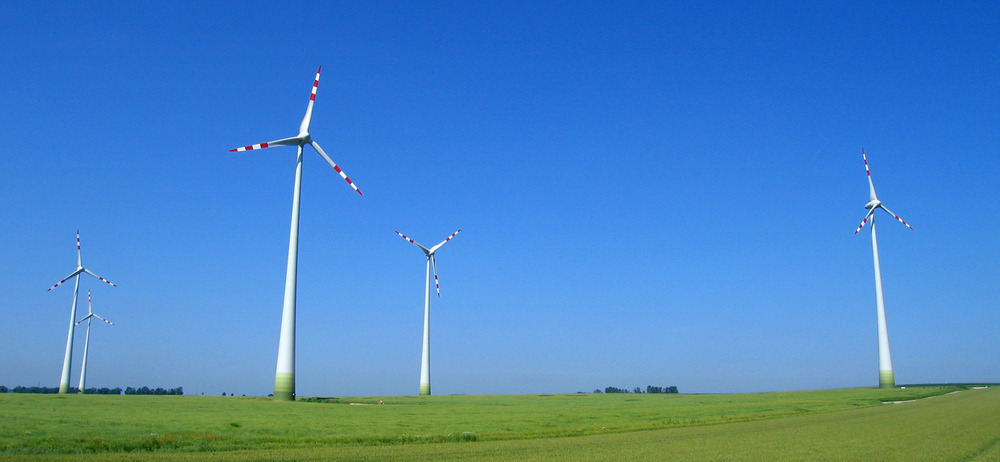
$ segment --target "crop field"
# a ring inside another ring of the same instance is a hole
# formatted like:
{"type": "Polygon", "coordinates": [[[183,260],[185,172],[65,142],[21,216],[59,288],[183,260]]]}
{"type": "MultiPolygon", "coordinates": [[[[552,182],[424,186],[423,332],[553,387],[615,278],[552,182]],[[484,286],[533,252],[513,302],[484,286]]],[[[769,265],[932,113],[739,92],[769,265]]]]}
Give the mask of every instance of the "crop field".
{"type": "Polygon", "coordinates": [[[699,395],[669,394],[604,394],[332,398],[306,402],[273,402],[265,398],[182,396],[141,396],[0,394],[0,460],[470,460],[1000,460],[1000,391],[936,387],[911,387],[904,389],[849,389],[751,394],[699,395]]]}

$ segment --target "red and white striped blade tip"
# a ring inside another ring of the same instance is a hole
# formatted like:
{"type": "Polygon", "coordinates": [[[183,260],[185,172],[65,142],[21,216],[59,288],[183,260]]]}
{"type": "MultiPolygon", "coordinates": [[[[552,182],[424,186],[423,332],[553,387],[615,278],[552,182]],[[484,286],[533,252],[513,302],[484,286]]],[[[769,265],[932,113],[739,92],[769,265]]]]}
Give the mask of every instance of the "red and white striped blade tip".
{"type": "Polygon", "coordinates": [[[913,227],[900,217],[892,212],[881,204],[878,206],[891,215],[898,221],[906,226],[912,230],[914,228],[913,227]]]}
{"type": "Polygon", "coordinates": [[[348,176],[338,166],[334,165],[335,170],[358,194],[363,196],[363,194],[360,190],[348,176]]]}
{"type": "Polygon", "coordinates": [[[345,181],[360,195],[363,195],[361,191],[339,166],[333,161],[315,140],[310,140],[309,144],[324,158],[345,181]]]}
{"type": "Polygon", "coordinates": [[[453,238],[460,232],[462,232],[460,228],[459,230],[449,236],[444,240],[430,249],[431,253],[435,252],[440,248],[446,243],[450,241],[453,238]]]}
{"type": "Polygon", "coordinates": [[[433,269],[436,290],[438,298],[440,298],[440,288],[437,270],[436,269],[436,259],[432,254],[430,257],[433,269]]]}
{"type": "Polygon", "coordinates": [[[320,80],[321,66],[317,69],[317,71],[316,76],[314,82],[313,87],[311,91],[310,101],[314,101],[316,96],[319,80],[320,80]]]}
{"type": "Polygon", "coordinates": [[[430,250],[403,234],[397,231],[395,231],[398,235],[419,248],[426,253],[430,253],[430,250]]]}
{"type": "Polygon", "coordinates": [[[263,143],[257,144],[236,148],[228,150],[231,152],[241,152],[246,151],[257,150],[266,148],[270,147],[268,141],[263,143]]]}
{"type": "Polygon", "coordinates": [[[85,272],[90,275],[112,286],[117,287],[117,285],[110,281],[86,269],[83,269],[83,272],[85,272]]]}
{"type": "Polygon", "coordinates": [[[855,234],[859,234],[858,233],[864,226],[868,220],[867,216],[861,223],[857,229],[856,228],[855,234]]]}
{"type": "Polygon", "coordinates": [[[855,233],[856,234],[861,230],[874,213],[874,209],[870,209],[866,214],[863,220],[856,230],[855,233]]]}
{"type": "Polygon", "coordinates": [[[50,291],[55,288],[64,283],[74,276],[78,276],[79,273],[82,272],[82,269],[78,269],[69,275],[53,285],[53,286],[48,289],[48,291],[50,291]]]}

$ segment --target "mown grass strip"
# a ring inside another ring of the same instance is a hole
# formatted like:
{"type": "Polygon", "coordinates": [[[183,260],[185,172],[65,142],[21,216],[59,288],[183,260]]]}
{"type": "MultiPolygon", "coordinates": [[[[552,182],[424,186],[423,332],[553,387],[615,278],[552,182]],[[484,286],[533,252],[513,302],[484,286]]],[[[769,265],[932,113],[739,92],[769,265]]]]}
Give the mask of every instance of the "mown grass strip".
{"type": "Polygon", "coordinates": [[[954,388],[911,388],[904,390],[859,389],[729,395],[562,395],[389,397],[336,399],[329,403],[279,403],[264,399],[166,396],[104,396],[0,395],[0,455],[93,454],[97,455],[182,453],[199,454],[324,448],[386,446],[429,446],[435,443],[505,441],[610,434],[755,421],[881,406],[884,401],[903,401],[948,392],[954,388]],[[352,406],[351,402],[371,405],[352,406]]]}

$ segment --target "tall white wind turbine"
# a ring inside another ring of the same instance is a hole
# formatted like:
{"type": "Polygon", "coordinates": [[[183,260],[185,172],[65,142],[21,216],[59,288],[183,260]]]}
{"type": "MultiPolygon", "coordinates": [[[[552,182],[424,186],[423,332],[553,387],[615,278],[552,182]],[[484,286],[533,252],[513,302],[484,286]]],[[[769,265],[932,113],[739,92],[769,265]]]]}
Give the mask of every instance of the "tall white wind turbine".
{"type": "Polygon", "coordinates": [[[84,393],[89,345],[89,341],[92,319],[95,318],[113,326],[114,323],[95,314],[92,310],[92,301],[90,289],[88,290],[88,315],[76,323],[74,327],[79,325],[85,321],[87,321],[87,329],[85,339],[85,345],[83,354],[79,387],[79,393],[84,393]]]}
{"type": "Polygon", "coordinates": [[[233,149],[229,152],[247,151],[275,146],[297,146],[297,159],[294,188],[284,297],[274,392],[274,400],[291,401],[295,399],[295,326],[296,304],[297,259],[301,178],[304,145],[308,144],[312,146],[354,190],[361,194],[359,189],[310,136],[309,129],[320,76],[321,67],[319,67],[312,88],[310,98],[305,115],[301,122],[297,136],[277,140],[233,149]]]}
{"type": "Polygon", "coordinates": [[[58,282],[48,289],[50,291],[72,278],[76,278],[70,319],[68,336],[64,360],[59,389],[59,394],[65,394],[69,392],[69,387],[71,363],[74,335],[74,329],[76,325],[76,313],[80,280],[79,276],[84,273],[92,276],[112,286],[117,287],[115,284],[83,267],[82,262],[79,231],[77,231],[77,269],[68,276],[58,282]]]}
{"type": "Polygon", "coordinates": [[[430,275],[433,267],[434,280],[438,297],[440,297],[440,290],[436,268],[436,264],[435,255],[436,251],[458,234],[462,230],[460,229],[438,244],[429,249],[423,246],[404,235],[396,231],[397,234],[422,250],[427,258],[423,331],[422,357],[419,390],[419,395],[431,395],[429,372],[430,355],[429,338],[430,331],[429,324],[429,305],[430,275]]]}
{"type": "Polygon", "coordinates": [[[870,200],[865,206],[868,211],[865,217],[855,232],[856,235],[870,219],[874,267],[876,298],[879,354],[879,382],[881,388],[891,388],[895,386],[894,374],[892,366],[884,304],[875,221],[875,209],[882,209],[908,228],[913,229],[908,223],[885,207],[876,195],[864,150],[862,151],[870,189],[870,200]]]}

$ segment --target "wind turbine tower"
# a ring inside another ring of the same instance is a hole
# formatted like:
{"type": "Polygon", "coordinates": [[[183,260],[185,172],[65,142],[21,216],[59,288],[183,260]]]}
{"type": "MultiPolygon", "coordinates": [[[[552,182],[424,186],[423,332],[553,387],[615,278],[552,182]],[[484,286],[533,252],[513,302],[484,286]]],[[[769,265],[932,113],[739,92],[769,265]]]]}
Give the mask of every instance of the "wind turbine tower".
{"type": "Polygon", "coordinates": [[[79,231],[77,231],[77,269],[68,276],[55,284],[47,290],[51,291],[71,278],[76,278],[70,319],[68,336],[64,360],[59,389],[59,394],[65,394],[69,392],[69,384],[74,335],[74,329],[76,326],[76,313],[80,280],[79,276],[84,273],[92,276],[112,286],[117,287],[115,284],[83,267],[82,263],[79,231]]]}
{"type": "Polygon", "coordinates": [[[312,146],[355,191],[362,194],[358,188],[310,136],[309,129],[321,70],[320,66],[315,77],[305,115],[300,124],[298,135],[291,137],[273,141],[231,149],[230,152],[240,152],[266,148],[274,146],[297,146],[297,155],[287,264],[284,296],[274,391],[273,396],[276,401],[295,401],[295,335],[297,260],[300,200],[303,148],[307,144],[312,146]]]}
{"type": "Polygon", "coordinates": [[[864,149],[862,151],[870,189],[870,200],[865,206],[868,211],[865,217],[855,232],[856,235],[870,219],[871,223],[871,230],[876,296],[879,356],[879,382],[881,388],[895,388],[895,383],[890,351],[883,295],[879,256],[876,233],[875,214],[876,209],[881,209],[909,228],[914,229],[908,223],[885,207],[881,201],[877,198],[864,149]]]}
{"type": "Polygon", "coordinates": [[[440,299],[440,290],[436,268],[436,264],[435,255],[436,251],[458,234],[462,230],[460,229],[438,244],[429,249],[417,243],[408,237],[396,231],[397,234],[423,251],[427,259],[425,290],[425,299],[423,329],[423,336],[421,368],[419,390],[419,395],[431,395],[429,372],[430,355],[429,336],[429,303],[430,275],[433,267],[434,280],[437,292],[437,295],[440,299]]]}
{"type": "Polygon", "coordinates": [[[92,300],[90,290],[88,290],[88,315],[84,318],[77,322],[75,326],[77,326],[87,320],[87,329],[85,339],[85,345],[83,354],[79,387],[79,393],[84,393],[89,345],[89,341],[92,319],[95,318],[113,326],[114,323],[95,314],[92,310],[92,300]]]}

